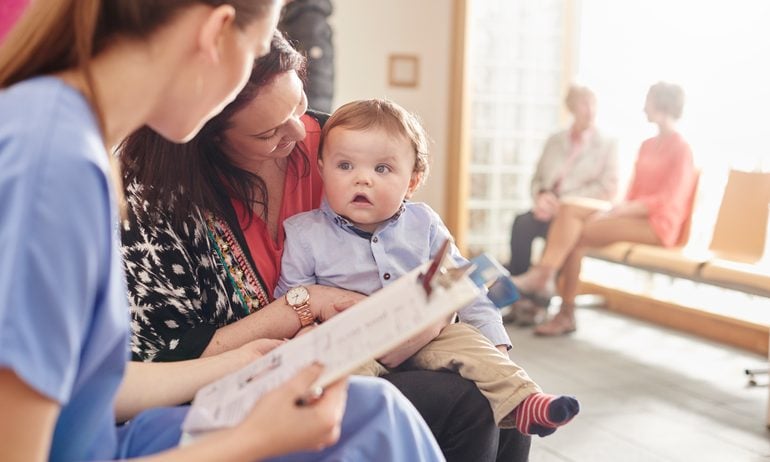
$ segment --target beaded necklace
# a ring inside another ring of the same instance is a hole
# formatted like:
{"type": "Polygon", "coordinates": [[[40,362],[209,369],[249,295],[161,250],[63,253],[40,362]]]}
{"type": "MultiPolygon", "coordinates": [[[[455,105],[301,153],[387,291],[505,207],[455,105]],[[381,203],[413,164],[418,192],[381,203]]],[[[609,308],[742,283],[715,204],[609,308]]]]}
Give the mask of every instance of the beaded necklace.
{"type": "Polygon", "coordinates": [[[222,264],[233,288],[241,301],[244,308],[244,316],[258,310],[269,303],[269,298],[265,289],[249,263],[242,248],[234,236],[228,224],[222,219],[214,216],[210,213],[206,213],[207,233],[222,264]]]}

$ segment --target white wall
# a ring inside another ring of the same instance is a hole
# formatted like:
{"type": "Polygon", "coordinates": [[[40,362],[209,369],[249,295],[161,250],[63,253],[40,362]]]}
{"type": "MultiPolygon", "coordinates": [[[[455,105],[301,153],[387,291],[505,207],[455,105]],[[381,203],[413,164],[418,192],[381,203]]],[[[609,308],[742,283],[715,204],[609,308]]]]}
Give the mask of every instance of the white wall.
{"type": "Polygon", "coordinates": [[[335,107],[351,100],[376,97],[388,97],[419,116],[433,141],[431,152],[431,173],[427,183],[415,195],[414,200],[427,202],[443,216],[446,208],[445,194],[451,52],[452,0],[334,0],[334,13],[331,20],[334,31],[335,57],[335,107]],[[420,57],[419,82],[416,88],[388,87],[388,58],[390,54],[414,54],[420,57]]]}

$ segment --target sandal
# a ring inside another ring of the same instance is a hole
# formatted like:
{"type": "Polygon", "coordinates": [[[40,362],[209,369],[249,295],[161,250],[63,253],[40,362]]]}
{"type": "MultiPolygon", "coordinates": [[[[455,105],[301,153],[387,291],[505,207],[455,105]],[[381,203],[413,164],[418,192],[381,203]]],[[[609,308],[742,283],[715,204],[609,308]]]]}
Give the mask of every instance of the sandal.
{"type": "Polygon", "coordinates": [[[576,324],[574,319],[571,319],[565,315],[558,314],[546,322],[537,326],[534,330],[534,334],[540,336],[559,336],[568,334],[576,331],[576,324]]]}

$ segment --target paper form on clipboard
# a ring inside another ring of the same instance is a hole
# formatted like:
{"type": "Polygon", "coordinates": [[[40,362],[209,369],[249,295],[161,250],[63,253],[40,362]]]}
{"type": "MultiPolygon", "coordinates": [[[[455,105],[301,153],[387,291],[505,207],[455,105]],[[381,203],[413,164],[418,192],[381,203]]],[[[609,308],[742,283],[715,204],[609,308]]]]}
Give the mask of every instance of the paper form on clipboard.
{"type": "Polygon", "coordinates": [[[182,427],[187,439],[206,432],[236,425],[243,419],[261,396],[291,378],[302,368],[314,362],[324,364],[324,370],[315,385],[324,386],[350,373],[370,359],[380,357],[442,318],[470,304],[480,293],[479,289],[465,274],[472,268],[447,268],[445,256],[449,245],[448,240],[432,260],[412,271],[348,309],[303,335],[281,345],[247,366],[199,390],[196,395],[182,427]]]}

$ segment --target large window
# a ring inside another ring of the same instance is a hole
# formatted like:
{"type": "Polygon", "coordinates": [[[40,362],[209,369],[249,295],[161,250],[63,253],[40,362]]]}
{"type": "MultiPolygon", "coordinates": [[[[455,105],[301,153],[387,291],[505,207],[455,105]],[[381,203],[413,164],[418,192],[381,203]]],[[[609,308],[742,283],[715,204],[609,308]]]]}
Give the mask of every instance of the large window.
{"type": "Polygon", "coordinates": [[[529,183],[544,140],[553,129],[559,126],[562,115],[561,103],[566,71],[571,61],[568,34],[571,29],[569,15],[571,0],[486,0],[470,3],[470,45],[471,155],[469,167],[468,232],[465,244],[470,254],[489,251],[502,261],[507,261],[510,230],[514,215],[530,207],[529,183]]]}
{"type": "Polygon", "coordinates": [[[597,122],[604,132],[618,138],[623,182],[625,186],[641,141],[655,134],[655,127],[646,122],[642,109],[646,92],[650,85],[662,79],[682,84],[688,96],[680,130],[692,145],[697,162],[704,170],[700,199],[717,208],[727,167],[751,170],[770,170],[770,138],[767,131],[770,91],[770,0],[717,0],[705,2],[688,0],[486,0],[470,2],[469,30],[470,50],[469,64],[471,115],[468,215],[468,234],[464,243],[471,254],[486,250],[502,261],[508,261],[508,240],[513,217],[531,206],[529,183],[545,137],[568,123],[561,104],[565,87],[573,80],[595,89],[599,102],[597,122]]]}
{"type": "MultiPolygon", "coordinates": [[[[600,100],[598,122],[606,131],[617,135],[625,172],[629,172],[640,142],[655,133],[655,127],[647,123],[641,108],[649,85],[661,79],[680,83],[686,91],[686,103],[679,129],[692,146],[696,162],[703,168],[693,223],[695,229],[710,229],[721,199],[725,177],[729,168],[770,171],[770,139],[767,128],[770,103],[770,30],[770,2],[763,0],[718,0],[697,2],[682,0],[647,0],[643,1],[583,0],[577,78],[595,88],[600,100]]],[[[770,324],[766,298],[590,260],[583,267],[582,278],[636,293],[654,294],[658,298],[757,323],[770,324]]],[[[695,249],[706,249],[711,237],[709,233],[693,233],[688,245],[695,249]]]]}
{"type": "MultiPolygon", "coordinates": [[[[763,57],[770,55],[770,2],[763,0],[718,0],[706,2],[694,2],[683,0],[647,0],[643,2],[602,0],[583,0],[581,12],[581,32],[577,77],[595,88],[600,98],[598,122],[606,131],[618,136],[623,172],[630,172],[637,149],[642,140],[654,134],[655,127],[647,123],[642,112],[643,100],[649,85],[659,80],[673,81],[683,85],[687,100],[679,129],[692,145],[696,161],[703,169],[698,211],[694,220],[707,223],[713,219],[720,200],[726,172],[729,167],[747,170],[770,170],[770,138],[766,135],[767,113],[770,102],[770,62],[763,57]]],[[[704,248],[711,236],[699,234],[692,244],[704,248]]]]}
{"type": "Polygon", "coordinates": [[[619,1],[615,0],[583,0],[581,15],[581,32],[577,78],[596,88],[600,98],[599,124],[618,136],[626,159],[631,162],[642,139],[654,133],[654,127],[646,123],[642,111],[645,93],[649,85],[659,80],[669,80],[683,85],[687,98],[680,129],[690,142],[699,161],[706,168],[740,167],[746,169],[770,167],[770,139],[767,135],[767,113],[770,107],[770,40],[770,3],[765,0],[718,0],[703,2],[672,0],[619,1]]]}

